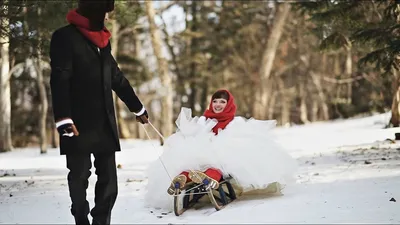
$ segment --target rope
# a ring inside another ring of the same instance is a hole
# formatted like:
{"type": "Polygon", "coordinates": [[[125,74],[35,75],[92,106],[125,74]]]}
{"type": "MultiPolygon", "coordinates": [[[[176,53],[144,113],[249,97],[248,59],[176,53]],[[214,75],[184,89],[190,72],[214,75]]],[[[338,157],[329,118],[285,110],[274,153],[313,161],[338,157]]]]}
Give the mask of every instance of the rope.
{"type": "Polygon", "coordinates": [[[148,122],[150,125],[156,132],[163,141],[164,142],[165,142],[165,138],[164,137],[154,126],[149,120],[148,122]]]}
{"type": "MultiPolygon", "coordinates": [[[[159,136],[163,141],[164,142],[165,142],[165,138],[164,137],[155,127],[149,120],[148,123],[154,130],[159,136]]],[[[173,180],[173,179],[169,173],[164,163],[161,159],[161,157],[158,157],[163,166],[165,171],[169,177],[169,178],[172,184],[173,180]]],[[[143,124],[141,124],[146,134],[146,135],[150,141],[152,140],[147,130],[143,124]]],[[[194,175],[195,176],[200,180],[201,180],[201,178],[197,171],[194,171],[190,169],[190,170],[194,175]]],[[[197,186],[188,190],[189,191],[203,184],[201,184],[197,186]]],[[[209,186],[205,189],[207,190],[211,187],[209,186]]],[[[157,148],[152,144],[155,150],[157,148]]],[[[203,193],[198,193],[201,194],[203,193]]]]}
{"type": "MultiPolygon", "coordinates": [[[[148,122],[148,123],[154,130],[159,136],[163,141],[164,142],[165,142],[165,138],[164,137],[161,133],[161,132],[158,131],[158,129],[156,129],[154,125],[149,121],[148,122]]],[[[201,178],[196,171],[190,170],[200,181],[201,178]]],[[[167,174],[168,172],[164,164],[161,160],[160,156],[159,158],[163,165],[165,170],[166,170],[167,174]]],[[[151,139],[146,130],[144,127],[144,126],[142,123],[143,128],[144,128],[147,135],[150,140],[151,140],[151,139]]],[[[171,182],[173,181],[172,177],[168,174],[170,177],[171,182]]]]}
{"type": "MultiPolygon", "coordinates": [[[[165,171],[169,177],[171,182],[173,181],[173,180],[167,169],[165,165],[161,159],[160,155],[158,158],[161,163],[163,166],[165,171]]],[[[146,135],[151,142],[152,140],[148,132],[147,131],[147,130],[143,124],[141,124],[146,134],[146,135]]],[[[156,148],[152,142],[152,146],[154,147],[155,150],[156,148]]],[[[160,137],[164,138],[162,136],[160,133],[159,135],[161,135],[160,137]]],[[[153,129],[155,129],[154,126],[153,127],[152,125],[153,129]]],[[[149,124],[151,124],[150,121],[149,124]]]]}

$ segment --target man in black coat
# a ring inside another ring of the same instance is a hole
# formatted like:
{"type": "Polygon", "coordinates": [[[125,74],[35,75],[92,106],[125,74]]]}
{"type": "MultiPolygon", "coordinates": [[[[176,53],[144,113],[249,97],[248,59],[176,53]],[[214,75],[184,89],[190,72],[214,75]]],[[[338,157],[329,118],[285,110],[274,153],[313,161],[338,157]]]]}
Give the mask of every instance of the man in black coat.
{"type": "Polygon", "coordinates": [[[120,70],[112,55],[109,39],[111,34],[104,26],[105,15],[114,9],[114,0],[80,0],[78,9],[73,9],[67,14],[68,25],[58,29],[52,35],[50,51],[51,65],[51,78],[50,82],[54,115],[57,129],[60,135],[60,155],[66,155],[66,163],[69,170],[68,177],[69,192],[72,203],[71,212],[75,219],[76,224],[90,224],[88,218],[89,211],[93,219],[92,224],[110,224],[111,211],[115,203],[118,191],[115,152],[121,150],[114,109],[112,90],[116,92],[117,96],[124,102],[131,112],[135,113],[137,121],[143,124],[148,123],[148,116],[147,112],[128,81],[120,70]],[[95,207],[90,211],[89,204],[86,198],[86,190],[88,186],[88,179],[91,174],[90,170],[92,166],[91,153],[95,156],[94,164],[98,178],[95,187],[95,207]]]}

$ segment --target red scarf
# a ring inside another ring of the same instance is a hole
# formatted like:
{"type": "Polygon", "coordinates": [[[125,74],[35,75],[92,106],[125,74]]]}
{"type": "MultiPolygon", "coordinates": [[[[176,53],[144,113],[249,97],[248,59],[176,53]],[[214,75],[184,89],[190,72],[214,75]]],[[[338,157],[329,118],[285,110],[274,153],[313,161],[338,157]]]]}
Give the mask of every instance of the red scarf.
{"type": "Polygon", "coordinates": [[[110,36],[111,38],[111,33],[104,27],[102,30],[98,31],[93,31],[89,30],[90,25],[89,24],[89,20],[85,17],[77,13],[76,9],[72,9],[74,10],[69,11],[66,18],[69,23],[72,24],[76,25],[80,32],[93,43],[100,48],[102,48],[106,47],[109,41],[110,36]]]}
{"type": "Polygon", "coordinates": [[[233,95],[232,95],[229,91],[225,90],[229,95],[229,99],[226,106],[223,111],[224,112],[219,113],[215,113],[213,110],[212,105],[212,99],[209,106],[209,109],[206,110],[203,115],[208,119],[209,118],[213,119],[217,119],[218,123],[214,126],[213,131],[216,135],[217,134],[219,129],[223,129],[234,119],[236,111],[237,108],[235,104],[233,95]]]}

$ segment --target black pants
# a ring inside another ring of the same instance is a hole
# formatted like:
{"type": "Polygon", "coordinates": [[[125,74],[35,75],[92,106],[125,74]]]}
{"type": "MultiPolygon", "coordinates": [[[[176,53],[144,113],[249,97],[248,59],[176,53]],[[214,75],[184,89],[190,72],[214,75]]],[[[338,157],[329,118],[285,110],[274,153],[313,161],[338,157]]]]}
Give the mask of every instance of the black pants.
{"type": "MultiPolygon", "coordinates": [[[[95,206],[90,213],[93,218],[93,224],[110,224],[111,212],[116,200],[118,192],[115,156],[115,152],[111,153],[94,154],[95,160],[94,159],[95,172],[97,176],[97,180],[95,188],[95,206]]],[[[88,220],[89,208],[89,204],[86,198],[86,192],[89,183],[88,180],[91,174],[90,170],[92,166],[91,159],[91,155],[66,155],[67,163],[67,167],[70,171],[68,175],[68,181],[70,197],[72,202],[71,212],[75,219],[76,224],[90,224],[88,220]]]]}

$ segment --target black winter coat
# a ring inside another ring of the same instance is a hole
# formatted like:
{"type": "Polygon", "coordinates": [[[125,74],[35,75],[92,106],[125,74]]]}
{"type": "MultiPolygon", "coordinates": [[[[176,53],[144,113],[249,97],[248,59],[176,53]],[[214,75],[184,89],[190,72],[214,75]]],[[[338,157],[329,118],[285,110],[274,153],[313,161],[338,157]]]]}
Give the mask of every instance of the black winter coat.
{"type": "Polygon", "coordinates": [[[119,98],[125,103],[131,112],[139,112],[143,106],[134,91],[129,82],[120,70],[111,53],[110,42],[104,49],[99,49],[90,41],[84,36],[80,32],[74,25],[68,25],[55,31],[52,36],[50,49],[51,69],[51,77],[50,82],[54,115],[55,121],[59,121],[65,118],[71,118],[80,134],[72,137],[60,136],[60,151],[61,155],[70,154],[112,152],[121,150],[119,140],[113,102],[112,90],[114,90],[119,98]]]}

